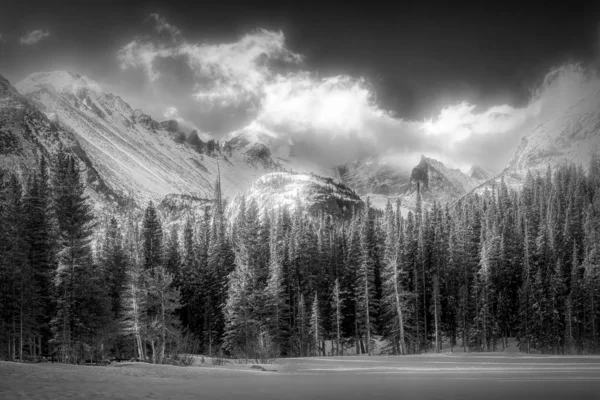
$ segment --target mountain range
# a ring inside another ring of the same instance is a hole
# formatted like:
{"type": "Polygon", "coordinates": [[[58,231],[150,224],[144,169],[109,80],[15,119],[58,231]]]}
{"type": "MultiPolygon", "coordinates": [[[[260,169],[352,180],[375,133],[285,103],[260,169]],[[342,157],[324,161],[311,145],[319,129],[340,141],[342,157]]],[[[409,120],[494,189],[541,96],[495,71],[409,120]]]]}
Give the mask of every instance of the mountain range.
{"type": "Polygon", "coordinates": [[[13,86],[0,75],[0,169],[16,171],[23,175],[34,167],[41,153],[50,158],[60,146],[72,150],[84,166],[88,195],[97,209],[112,209],[129,201],[142,208],[148,201],[172,204],[204,202],[213,196],[216,179],[220,176],[222,195],[233,199],[246,192],[249,199],[261,198],[271,205],[291,204],[301,198],[310,205],[336,213],[343,213],[355,206],[368,196],[375,207],[381,208],[390,199],[400,198],[404,212],[414,208],[419,191],[425,205],[456,200],[474,191],[482,191],[503,179],[513,188],[521,185],[528,171],[544,171],[547,167],[565,161],[575,161],[587,166],[590,150],[600,142],[600,94],[582,101],[538,127],[525,136],[508,166],[498,175],[473,165],[466,173],[425,156],[410,170],[373,158],[357,160],[341,165],[318,165],[293,155],[293,146],[278,139],[275,134],[251,126],[232,133],[222,142],[200,140],[197,131],[184,132],[176,120],[156,121],[141,110],[134,109],[121,97],[103,91],[97,83],[83,76],[62,71],[35,73],[13,86]]]}

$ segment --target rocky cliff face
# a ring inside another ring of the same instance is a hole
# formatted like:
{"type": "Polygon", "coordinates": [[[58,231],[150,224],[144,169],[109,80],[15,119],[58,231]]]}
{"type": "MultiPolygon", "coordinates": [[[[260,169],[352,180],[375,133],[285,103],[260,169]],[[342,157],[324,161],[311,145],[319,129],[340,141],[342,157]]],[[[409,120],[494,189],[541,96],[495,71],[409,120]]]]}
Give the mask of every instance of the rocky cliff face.
{"type": "Polygon", "coordinates": [[[444,164],[434,159],[423,156],[420,161],[412,170],[408,187],[403,197],[405,205],[410,208],[414,208],[416,202],[417,192],[420,191],[423,202],[425,206],[431,205],[435,202],[441,203],[452,202],[463,196],[484,181],[472,177],[456,169],[447,168],[444,164]]]}

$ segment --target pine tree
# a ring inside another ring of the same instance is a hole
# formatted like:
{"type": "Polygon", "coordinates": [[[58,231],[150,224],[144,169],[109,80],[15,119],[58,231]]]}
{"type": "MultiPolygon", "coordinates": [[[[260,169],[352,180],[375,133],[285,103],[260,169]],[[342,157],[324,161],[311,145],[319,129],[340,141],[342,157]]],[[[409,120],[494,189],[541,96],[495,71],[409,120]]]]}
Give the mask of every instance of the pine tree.
{"type": "Polygon", "coordinates": [[[524,250],[525,248],[523,271],[523,282],[519,292],[519,313],[520,321],[518,329],[518,335],[519,347],[521,351],[530,352],[533,338],[532,329],[532,294],[532,273],[530,264],[529,241],[529,237],[527,220],[525,220],[525,241],[524,250]]]}
{"type": "Polygon", "coordinates": [[[165,247],[165,265],[166,271],[174,277],[174,282],[177,287],[181,287],[183,279],[180,268],[181,264],[181,255],[178,237],[178,233],[176,228],[174,225],[172,228],[165,247]]]}
{"type": "Polygon", "coordinates": [[[401,229],[397,238],[396,219],[390,202],[388,202],[385,213],[386,229],[387,234],[386,238],[384,256],[384,267],[382,275],[383,285],[382,310],[384,325],[384,338],[388,339],[393,345],[393,352],[397,354],[406,355],[404,324],[404,310],[406,307],[406,293],[402,285],[402,281],[405,273],[403,267],[404,240],[403,239],[404,234],[401,229]]]}
{"type": "Polygon", "coordinates": [[[249,255],[245,245],[241,244],[236,252],[235,264],[235,268],[231,273],[228,280],[229,283],[227,300],[224,311],[226,324],[225,328],[224,347],[232,353],[240,353],[248,358],[253,341],[257,336],[259,331],[258,322],[255,318],[254,309],[254,297],[252,291],[252,286],[254,278],[252,275],[253,270],[250,264],[249,255]]]}
{"type": "Polygon", "coordinates": [[[25,211],[27,216],[25,231],[28,248],[28,263],[34,275],[31,286],[35,296],[33,303],[35,307],[36,329],[39,346],[33,347],[46,354],[50,353],[47,342],[51,339],[50,319],[54,312],[52,298],[53,278],[55,267],[54,261],[55,243],[53,239],[55,227],[51,205],[51,197],[46,159],[42,154],[40,159],[38,169],[31,180],[24,203],[25,211]]]}
{"type": "Polygon", "coordinates": [[[313,355],[318,356],[320,352],[320,344],[322,336],[323,330],[322,324],[323,324],[319,303],[318,294],[319,293],[315,292],[311,307],[310,323],[309,328],[309,334],[311,337],[311,342],[313,349],[313,355]]]}
{"type": "Polygon", "coordinates": [[[164,363],[166,347],[169,338],[175,337],[178,333],[178,324],[175,318],[175,310],[180,307],[180,294],[178,289],[174,287],[174,276],[164,266],[159,266],[155,268],[153,273],[146,272],[145,276],[148,294],[147,300],[150,306],[158,311],[151,318],[149,326],[152,334],[158,336],[159,349],[155,353],[154,340],[152,340],[153,348],[153,362],[158,363],[164,363]]]}
{"type": "Polygon", "coordinates": [[[148,316],[147,311],[148,297],[148,293],[142,279],[142,270],[137,262],[131,262],[127,270],[126,287],[122,300],[122,305],[123,315],[121,319],[122,329],[125,335],[133,337],[136,351],[138,359],[146,360],[146,353],[142,339],[147,336],[148,316]]]}
{"type": "Polygon", "coordinates": [[[123,316],[123,297],[125,292],[128,266],[128,258],[123,247],[123,240],[121,230],[116,220],[113,216],[107,226],[99,260],[102,280],[98,288],[103,292],[107,302],[106,306],[107,310],[110,314],[110,322],[103,327],[105,331],[103,336],[108,336],[107,341],[116,348],[117,355],[120,356],[123,345],[118,336],[114,335],[119,331],[114,327],[123,316]]]}
{"type": "Polygon", "coordinates": [[[270,239],[270,252],[268,278],[267,284],[264,290],[265,308],[264,315],[265,321],[270,337],[274,339],[281,351],[284,339],[288,332],[289,328],[289,313],[285,296],[283,261],[283,253],[281,247],[283,243],[282,232],[283,227],[280,222],[280,218],[276,218],[272,224],[270,239]]]}
{"type": "Polygon", "coordinates": [[[343,355],[342,341],[342,337],[343,331],[342,332],[344,317],[344,305],[342,297],[343,293],[340,287],[339,279],[335,278],[334,284],[332,292],[331,307],[333,310],[333,319],[332,323],[334,330],[334,334],[336,347],[335,348],[335,352],[337,356],[343,355]]]}
{"type": "Polygon", "coordinates": [[[125,283],[128,266],[128,261],[122,244],[123,240],[121,232],[117,221],[113,216],[108,225],[106,231],[102,250],[101,261],[105,276],[107,277],[107,288],[111,303],[111,309],[113,316],[117,319],[121,317],[122,313],[122,296],[125,289],[125,283]]]}
{"type": "Polygon", "coordinates": [[[22,186],[16,175],[12,174],[4,185],[2,214],[0,222],[2,222],[3,228],[2,259],[1,271],[3,295],[3,331],[8,333],[7,341],[9,349],[8,358],[14,361],[16,356],[21,362],[23,358],[24,339],[29,336],[36,327],[35,321],[30,314],[36,310],[36,290],[32,268],[28,262],[27,255],[29,251],[24,227],[25,221],[25,211],[23,201],[23,191],[22,186]]]}
{"type": "Polygon", "coordinates": [[[145,269],[152,271],[159,266],[162,265],[163,255],[163,234],[161,224],[152,201],[151,200],[145,211],[144,216],[141,235],[142,235],[142,241],[143,263],[145,269]]]}
{"type": "Polygon", "coordinates": [[[342,273],[342,286],[345,292],[343,296],[343,300],[346,305],[348,316],[345,320],[345,327],[344,331],[348,333],[353,333],[356,350],[356,354],[360,354],[360,332],[358,326],[358,298],[356,295],[358,288],[358,276],[361,264],[360,229],[359,225],[358,214],[355,214],[350,227],[347,232],[346,245],[347,249],[345,263],[345,267],[342,273]]]}
{"type": "Polygon", "coordinates": [[[89,312],[94,310],[86,310],[81,305],[85,300],[94,271],[90,268],[91,256],[90,242],[91,238],[94,218],[84,192],[85,186],[81,180],[78,160],[73,156],[59,151],[56,162],[56,172],[53,179],[54,208],[56,212],[59,232],[58,266],[55,277],[55,286],[57,312],[51,323],[54,336],[53,341],[59,348],[59,358],[64,361],[74,362],[78,361],[83,344],[82,340],[85,332],[89,327],[84,325],[89,312]]]}
{"type": "Polygon", "coordinates": [[[361,220],[360,233],[361,262],[358,276],[356,292],[357,303],[357,315],[360,332],[365,336],[365,349],[367,354],[371,355],[375,318],[375,311],[377,306],[375,300],[375,278],[374,269],[375,265],[374,255],[373,232],[373,218],[369,200],[367,199],[366,206],[361,220]]]}

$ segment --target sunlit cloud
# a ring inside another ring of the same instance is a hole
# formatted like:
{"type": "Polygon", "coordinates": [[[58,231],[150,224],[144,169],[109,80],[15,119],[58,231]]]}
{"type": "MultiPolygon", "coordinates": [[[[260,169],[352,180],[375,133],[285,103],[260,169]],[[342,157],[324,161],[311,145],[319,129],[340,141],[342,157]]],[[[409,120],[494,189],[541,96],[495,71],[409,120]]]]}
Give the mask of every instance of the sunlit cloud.
{"type": "Polygon", "coordinates": [[[446,105],[433,118],[417,121],[397,118],[378,104],[372,87],[366,78],[341,74],[323,77],[301,69],[303,56],[287,48],[284,34],[261,29],[243,36],[238,41],[223,43],[190,43],[182,39],[178,44],[136,39],[120,49],[118,56],[123,68],[137,68],[144,71],[150,82],[155,82],[164,74],[172,74],[161,61],[178,60],[188,67],[194,78],[193,91],[187,95],[201,112],[211,109],[211,116],[230,118],[232,107],[246,109],[246,117],[234,131],[259,131],[270,137],[276,137],[280,143],[293,143],[296,155],[300,152],[330,163],[344,162],[359,156],[379,156],[401,165],[417,162],[421,154],[437,158],[453,167],[465,169],[474,164],[496,172],[502,169],[517,146],[521,137],[549,118],[585,97],[599,80],[576,65],[563,66],[550,72],[525,106],[515,107],[508,104],[498,104],[482,110],[475,104],[464,102],[446,105]],[[276,68],[269,61],[275,61],[291,66],[286,73],[276,68]]]}
{"type": "MultiPolygon", "coordinates": [[[[177,45],[168,45],[137,39],[130,42],[121,48],[117,55],[123,69],[132,68],[142,68],[150,81],[156,81],[161,76],[157,66],[162,59],[182,57],[198,78],[193,97],[200,101],[221,106],[238,104],[260,95],[264,85],[275,76],[267,62],[276,60],[292,63],[300,62],[303,58],[284,47],[284,36],[282,32],[273,32],[260,29],[252,33],[247,34],[235,42],[219,44],[199,44],[183,42],[177,45]]],[[[156,17],[160,23],[170,28],[161,28],[179,31],[160,17],[156,17]]]]}
{"type": "Polygon", "coordinates": [[[312,130],[330,133],[332,137],[352,134],[369,137],[374,134],[370,121],[383,118],[388,114],[376,106],[372,98],[372,94],[363,80],[341,75],[319,79],[307,73],[286,76],[279,76],[264,86],[260,111],[257,116],[257,120],[268,126],[285,126],[295,131],[303,131],[312,130]]]}
{"type": "Polygon", "coordinates": [[[20,38],[20,43],[24,45],[32,45],[37,43],[50,35],[50,32],[43,30],[34,30],[29,32],[20,38]]]}

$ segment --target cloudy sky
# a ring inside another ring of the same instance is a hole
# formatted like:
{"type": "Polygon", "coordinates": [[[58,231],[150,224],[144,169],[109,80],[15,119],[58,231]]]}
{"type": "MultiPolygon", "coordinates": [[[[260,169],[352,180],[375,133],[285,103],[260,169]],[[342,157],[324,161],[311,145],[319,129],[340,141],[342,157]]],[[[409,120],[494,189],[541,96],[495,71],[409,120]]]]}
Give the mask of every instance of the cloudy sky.
{"type": "Polygon", "coordinates": [[[69,2],[25,0],[3,6],[0,15],[0,73],[15,83],[34,72],[62,69],[86,75],[100,84],[104,91],[119,94],[134,107],[142,109],[157,119],[177,119],[186,130],[197,129],[207,135],[223,139],[230,132],[245,128],[267,132],[331,162],[342,162],[357,156],[378,155],[410,166],[424,153],[461,169],[476,164],[497,172],[508,162],[523,134],[595,88],[598,80],[588,72],[598,62],[600,16],[598,6],[569,2],[568,7],[534,4],[512,8],[486,5],[442,6],[423,2],[397,2],[398,6],[374,2],[357,6],[342,3],[283,1],[257,5],[249,1],[222,1],[217,4],[165,2],[69,2]],[[584,68],[572,66],[579,61],[584,68]]]}

